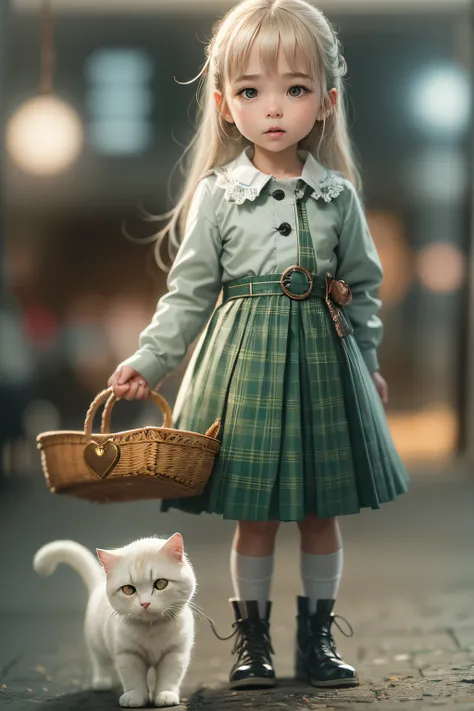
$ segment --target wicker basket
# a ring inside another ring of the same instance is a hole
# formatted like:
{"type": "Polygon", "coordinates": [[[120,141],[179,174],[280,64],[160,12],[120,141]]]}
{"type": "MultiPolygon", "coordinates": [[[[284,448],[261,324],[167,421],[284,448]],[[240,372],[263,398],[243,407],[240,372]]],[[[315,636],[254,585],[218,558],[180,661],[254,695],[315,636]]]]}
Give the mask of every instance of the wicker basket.
{"type": "Polygon", "coordinates": [[[205,434],[172,429],[172,416],[170,406],[162,395],[152,391],[152,398],[163,414],[163,427],[147,427],[110,434],[110,420],[112,409],[117,399],[110,388],[101,392],[93,401],[86,415],[84,432],[70,431],[45,432],[37,436],[37,446],[41,453],[43,470],[50,490],[97,502],[119,502],[153,498],[164,499],[197,495],[202,492],[211,472],[220,444],[217,438],[220,428],[220,419],[216,420],[205,434]],[[92,433],[93,420],[97,410],[105,401],[100,434],[92,433]]]}

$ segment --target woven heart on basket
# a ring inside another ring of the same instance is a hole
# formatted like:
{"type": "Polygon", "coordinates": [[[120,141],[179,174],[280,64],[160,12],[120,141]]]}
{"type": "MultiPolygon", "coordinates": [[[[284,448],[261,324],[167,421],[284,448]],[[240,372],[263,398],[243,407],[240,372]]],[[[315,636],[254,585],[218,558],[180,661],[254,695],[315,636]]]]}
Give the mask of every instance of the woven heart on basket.
{"type": "Polygon", "coordinates": [[[211,473],[215,458],[220,448],[219,434],[221,423],[217,418],[205,434],[173,429],[171,408],[165,398],[153,390],[150,396],[163,414],[163,427],[150,426],[114,433],[110,433],[110,418],[116,399],[110,387],[97,395],[87,412],[83,431],[58,431],[41,433],[37,438],[37,446],[41,453],[43,471],[51,491],[103,503],[129,501],[153,498],[163,499],[198,495],[202,492],[211,473]],[[100,433],[92,433],[93,421],[98,409],[105,402],[100,433]]]}

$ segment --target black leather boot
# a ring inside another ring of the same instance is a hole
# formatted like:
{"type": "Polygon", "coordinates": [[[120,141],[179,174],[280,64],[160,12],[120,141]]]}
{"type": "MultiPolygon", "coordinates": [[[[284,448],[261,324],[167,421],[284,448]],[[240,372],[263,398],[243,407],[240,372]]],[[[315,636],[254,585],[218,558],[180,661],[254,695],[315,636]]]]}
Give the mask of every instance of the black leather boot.
{"type": "Polygon", "coordinates": [[[349,624],[350,634],[346,634],[334,619],[339,616],[333,614],[334,600],[318,600],[316,613],[309,615],[309,598],[298,596],[297,601],[298,606],[297,629],[296,662],[295,666],[297,678],[309,682],[312,686],[323,687],[341,687],[358,686],[359,682],[354,668],[343,661],[338,651],[331,633],[331,627],[334,621],[344,636],[352,636],[353,632],[349,624]]]}
{"type": "Polygon", "coordinates": [[[247,688],[270,687],[275,685],[275,674],[270,656],[274,653],[270,640],[269,625],[271,606],[271,602],[267,602],[266,618],[260,618],[257,601],[239,601],[232,599],[230,601],[235,615],[236,639],[232,653],[238,655],[230,673],[230,688],[247,688]]]}

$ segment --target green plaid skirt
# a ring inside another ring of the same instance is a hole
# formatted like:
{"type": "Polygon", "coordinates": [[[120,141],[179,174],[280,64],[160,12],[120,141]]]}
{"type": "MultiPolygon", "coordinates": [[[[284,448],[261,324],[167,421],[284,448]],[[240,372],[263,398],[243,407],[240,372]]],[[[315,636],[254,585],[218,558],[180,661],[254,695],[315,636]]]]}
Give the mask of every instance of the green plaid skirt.
{"type": "MultiPolygon", "coordinates": [[[[222,418],[221,447],[205,490],[200,496],[163,501],[162,510],[175,508],[194,513],[215,512],[227,519],[261,521],[298,521],[311,512],[322,518],[357,513],[364,507],[375,509],[407,490],[408,476],[393,444],[382,404],[353,335],[338,336],[324,300],[320,297],[298,301],[281,294],[227,300],[215,311],[193,354],[181,386],[174,412],[175,427],[204,433],[217,416],[222,418]]],[[[314,273],[314,254],[305,214],[305,202],[298,202],[299,226],[299,264],[314,273]]]]}

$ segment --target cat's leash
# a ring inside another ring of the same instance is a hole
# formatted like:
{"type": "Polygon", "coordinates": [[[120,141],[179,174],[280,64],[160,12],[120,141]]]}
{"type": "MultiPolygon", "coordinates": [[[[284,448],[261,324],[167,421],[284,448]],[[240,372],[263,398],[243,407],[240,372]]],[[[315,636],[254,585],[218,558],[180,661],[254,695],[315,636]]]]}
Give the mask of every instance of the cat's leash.
{"type": "Polygon", "coordinates": [[[218,632],[214,620],[208,616],[201,610],[200,613],[209,623],[214,634],[219,640],[224,641],[228,640],[235,636],[238,630],[237,624],[235,621],[232,625],[234,628],[233,632],[227,636],[221,636],[218,632]]]}
{"type": "MultiPolygon", "coordinates": [[[[238,633],[239,629],[239,621],[232,623],[233,631],[230,635],[222,637],[217,631],[214,620],[207,616],[201,609],[200,613],[209,623],[214,634],[219,640],[225,641],[230,639],[238,633]]],[[[231,654],[234,654],[237,650],[238,640],[234,643],[234,647],[231,654]]],[[[275,654],[272,646],[270,641],[270,649],[273,654],[275,654]]]]}
{"type": "MultiPolygon", "coordinates": [[[[333,615],[333,620],[335,624],[342,634],[347,637],[352,637],[354,632],[351,626],[347,620],[341,616],[337,615],[333,615]],[[350,633],[346,633],[342,628],[338,622],[336,618],[342,619],[348,626],[349,632],[350,633]]],[[[235,636],[238,631],[238,623],[234,622],[232,625],[234,628],[233,632],[229,635],[224,637],[220,635],[217,631],[214,620],[208,616],[200,609],[199,614],[201,615],[208,621],[214,634],[219,640],[224,641],[228,640],[235,636]]]]}

